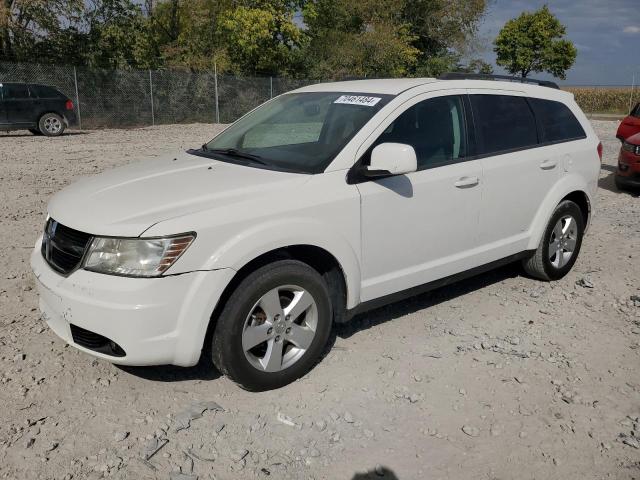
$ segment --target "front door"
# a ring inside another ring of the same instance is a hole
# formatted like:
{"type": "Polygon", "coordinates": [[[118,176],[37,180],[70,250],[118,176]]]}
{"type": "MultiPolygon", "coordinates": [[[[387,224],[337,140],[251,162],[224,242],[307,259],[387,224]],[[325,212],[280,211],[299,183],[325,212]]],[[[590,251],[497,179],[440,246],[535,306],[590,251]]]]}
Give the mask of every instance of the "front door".
{"type": "Polygon", "coordinates": [[[478,246],[478,227],[482,182],[482,171],[480,161],[467,159],[467,138],[463,92],[458,95],[436,96],[430,94],[419,97],[407,103],[377,130],[377,140],[367,149],[368,153],[376,145],[388,142],[408,144],[414,147],[418,162],[418,172],[357,184],[361,196],[362,248],[362,302],[436,280],[476,266],[472,250],[478,246]]]}

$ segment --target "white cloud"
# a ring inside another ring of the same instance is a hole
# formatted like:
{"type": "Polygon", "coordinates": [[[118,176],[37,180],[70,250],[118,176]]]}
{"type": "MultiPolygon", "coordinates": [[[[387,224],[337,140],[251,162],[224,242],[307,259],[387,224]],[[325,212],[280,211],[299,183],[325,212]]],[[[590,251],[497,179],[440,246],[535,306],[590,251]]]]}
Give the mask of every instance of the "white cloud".
{"type": "Polygon", "coordinates": [[[624,33],[629,34],[636,34],[640,33],[640,27],[638,26],[628,26],[623,29],[623,31],[624,33]]]}

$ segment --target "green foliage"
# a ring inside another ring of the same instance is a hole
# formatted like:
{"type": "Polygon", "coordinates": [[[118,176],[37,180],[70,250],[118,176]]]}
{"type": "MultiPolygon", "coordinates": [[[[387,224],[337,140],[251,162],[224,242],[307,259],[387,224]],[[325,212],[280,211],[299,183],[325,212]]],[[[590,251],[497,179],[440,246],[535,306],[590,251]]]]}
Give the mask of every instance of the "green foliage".
{"type": "Polygon", "coordinates": [[[227,10],[224,15],[221,24],[223,34],[226,40],[227,52],[231,65],[230,70],[236,73],[267,74],[290,74],[294,72],[297,60],[295,53],[303,45],[305,38],[303,31],[293,23],[294,10],[291,5],[279,2],[254,2],[263,4],[251,7],[243,6],[227,10]]]}
{"type": "Polygon", "coordinates": [[[351,77],[437,75],[448,70],[485,68],[474,60],[463,66],[460,60],[467,51],[485,9],[486,0],[144,0],[0,0],[0,60],[69,64],[107,69],[138,68],[180,68],[195,71],[217,68],[219,72],[240,75],[269,75],[293,78],[337,79],[351,77]]]}
{"type": "Polygon", "coordinates": [[[524,12],[518,17],[507,22],[500,32],[494,42],[494,50],[497,54],[497,64],[504,67],[512,74],[518,74],[525,78],[530,72],[547,72],[561,79],[565,79],[565,72],[573,65],[578,51],[571,42],[563,38],[566,32],[565,28],[546,6],[533,13],[524,12]]]}
{"type": "Polygon", "coordinates": [[[462,50],[476,32],[478,23],[486,7],[486,0],[362,0],[355,2],[348,0],[309,0],[304,4],[303,13],[309,39],[306,55],[306,70],[315,78],[341,78],[348,77],[438,75],[445,71],[457,69],[462,50]]]}

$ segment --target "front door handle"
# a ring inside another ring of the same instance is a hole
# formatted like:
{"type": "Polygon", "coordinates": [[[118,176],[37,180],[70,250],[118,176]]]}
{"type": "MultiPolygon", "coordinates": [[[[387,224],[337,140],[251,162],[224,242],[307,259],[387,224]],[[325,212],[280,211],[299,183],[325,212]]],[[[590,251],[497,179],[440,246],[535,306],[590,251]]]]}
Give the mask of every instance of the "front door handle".
{"type": "Polygon", "coordinates": [[[454,183],[455,187],[460,188],[468,188],[473,187],[479,184],[479,178],[475,176],[464,176],[460,178],[454,183]]]}
{"type": "Polygon", "coordinates": [[[544,170],[549,170],[554,169],[557,165],[557,161],[553,160],[545,160],[540,164],[540,168],[544,170]]]}

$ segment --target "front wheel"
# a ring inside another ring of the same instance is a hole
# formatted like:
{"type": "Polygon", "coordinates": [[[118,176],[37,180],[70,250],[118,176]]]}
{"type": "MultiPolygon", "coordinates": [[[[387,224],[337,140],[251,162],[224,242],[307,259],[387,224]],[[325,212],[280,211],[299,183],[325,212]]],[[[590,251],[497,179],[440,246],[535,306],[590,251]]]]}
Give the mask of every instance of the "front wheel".
{"type": "Polygon", "coordinates": [[[578,205],[572,201],[564,200],[557,206],[548,224],[540,243],[533,256],[523,261],[523,266],[526,272],[533,277],[546,281],[557,280],[563,277],[570,271],[578,257],[583,237],[585,221],[578,205]]]}
{"type": "Polygon", "coordinates": [[[329,338],[332,321],[332,309],[327,285],[319,273],[304,263],[294,260],[281,260],[259,268],[242,280],[226,302],[217,320],[213,337],[212,354],[214,363],[219,370],[247,390],[260,391],[282,387],[307,373],[317,362],[329,338]]]}

